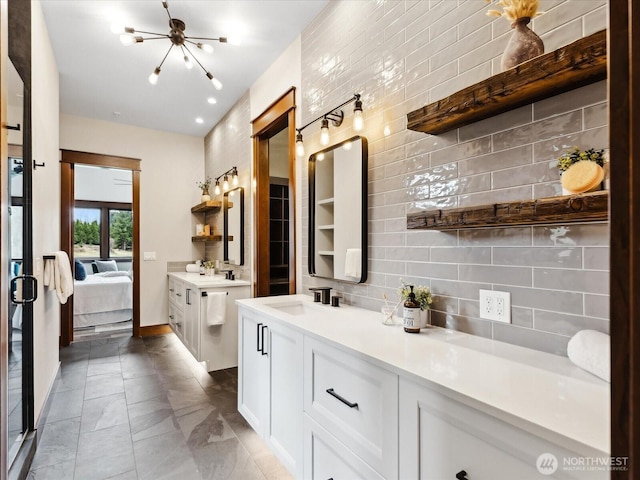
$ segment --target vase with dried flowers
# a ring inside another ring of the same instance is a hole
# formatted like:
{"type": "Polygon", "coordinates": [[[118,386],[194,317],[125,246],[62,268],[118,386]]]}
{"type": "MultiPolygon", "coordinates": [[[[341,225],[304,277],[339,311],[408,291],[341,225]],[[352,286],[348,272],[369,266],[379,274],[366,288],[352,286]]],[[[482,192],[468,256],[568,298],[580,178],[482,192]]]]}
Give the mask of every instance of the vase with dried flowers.
{"type": "MultiPolygon", "coordinates": [[[[539,0],[497,0],[496,5],[502,7],[502,11],[494,9],[488,10],[487,15],[499,17],[504,17],[511,22],[511,26],[514,31],[506,47],[501,59],[501,67],[503,71],[514,67],[524,62],[544,53],[544,45],[541,39],[527,26],[533,18],[544,13],[538,11],[539,4],[539,0]]],[[[489,4],[495,0],[484,0],[489,4]]]]}
{"type": "Polygon", "coordinates": [[[198,187],[201,189],[202,193],[201,201],[204,202],[211,200],[211,198],[209,192],[209,188],[211,184],[211,179],[212,178],[208,177],[204,180],[206,181],[197,182],[198,187]]]}

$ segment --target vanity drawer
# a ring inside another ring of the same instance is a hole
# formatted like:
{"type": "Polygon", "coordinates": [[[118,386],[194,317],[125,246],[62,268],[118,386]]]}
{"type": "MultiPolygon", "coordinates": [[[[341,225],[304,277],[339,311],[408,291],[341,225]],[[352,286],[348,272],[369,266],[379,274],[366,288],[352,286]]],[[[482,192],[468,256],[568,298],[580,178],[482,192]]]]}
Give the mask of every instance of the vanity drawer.
{"type": "Polygon", "coordinates": [[[352,451],[386,478],[398,478],[398,379],[397,375],[343,351],[316,341],[309,337],[305,337],[304,409],[307,414],[352,451]]]}
{"type": "Polygon", "coordinates": [[[172,277],[169,277],[169,301],[176,307],[180,310],[184,310],[185,300],[185,288],[183,284],[178,280],[172,277]]]}
{"type": "Polygon", "coordinates": [[[169,324],[175,333],[182,339],[183,337],[183,312],[170,302],[169,307],[169,324]]]}
{"type": "Polygon", "coordinates": [[[383,480],[383,478],[368,465],[355,455],[324,429],[306,415],[304,421],[304,450],[305,454],[304,469],[304,478],[311,480],[341,479],[358,480],[383,480]]]}

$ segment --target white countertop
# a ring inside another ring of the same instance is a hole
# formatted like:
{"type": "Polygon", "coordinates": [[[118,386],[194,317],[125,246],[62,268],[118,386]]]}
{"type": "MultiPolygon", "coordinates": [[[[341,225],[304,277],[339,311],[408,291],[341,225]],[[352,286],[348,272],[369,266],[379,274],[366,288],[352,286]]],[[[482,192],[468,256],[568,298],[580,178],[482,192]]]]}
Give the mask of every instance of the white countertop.
{"type": "Polygon", "coordinates": [[[307,294],[237,300],[238,304],[278,320],[285,324],[363,355],[395,372],[417,381],[436,385],[459,400],[490,412],[496,409],[504,419],[535,434],[553,439],[560,436],[563,442],[576,451],[583,450],[585,446],[606,454],[610,451],[610,385],[575,366],[566,358],[437,327],[430,327],[417,334],[406,334],[401,326],[388,326],[381,324],[381,313],[350,306],[333,307],[316,303],[307,294]],[[299,314],[287,313],[276,306],[300,303],[299,314]]]}
{"type": "Polygon", "coordinates": [[[224,275],[215,275],[211,276],[201,275],[198,273],[176,272],[169,272],[167,276],[172,276],[191,285],[196,288],[224,288],[240,286],[250,286],[251,282],[244,280],[227,280],[224,275]]]}

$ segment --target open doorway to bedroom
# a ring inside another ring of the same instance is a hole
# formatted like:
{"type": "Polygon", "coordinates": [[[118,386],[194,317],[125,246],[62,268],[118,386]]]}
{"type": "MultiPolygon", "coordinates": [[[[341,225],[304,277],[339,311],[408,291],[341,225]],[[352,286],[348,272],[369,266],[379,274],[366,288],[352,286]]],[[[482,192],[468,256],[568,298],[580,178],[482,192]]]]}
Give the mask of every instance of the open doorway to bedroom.
{"type": "Polygon", "coordinates": [[[61,306],[61,346],[68,346],[72,341],[100,338],[126,334],[140,336],[139,225],[139,212],[140,160],[91,153],[62,150],[61,161],[61,246],[69,255],[74,265],[74,293],[66,304],[61,306]]]}
{"type": "Polygon", "coordinates": [[[73,234],[74,284],[73,327],[75,341],[133,334],[133,243],[132,174],[131,170],[79,164],[75,166],[74,183],[73,234]]]}

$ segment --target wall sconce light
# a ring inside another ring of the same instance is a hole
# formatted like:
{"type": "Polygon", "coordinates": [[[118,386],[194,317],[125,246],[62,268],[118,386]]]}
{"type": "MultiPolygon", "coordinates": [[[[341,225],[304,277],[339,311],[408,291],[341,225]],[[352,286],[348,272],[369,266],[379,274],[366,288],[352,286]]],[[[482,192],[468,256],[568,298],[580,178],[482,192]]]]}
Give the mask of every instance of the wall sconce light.
{"type": "Polygon", "coordinates": [[[215,179],[215,185],[214,194],[219,196],[222,191],[226,192],[229,188],[229,176],[231,176],[231,183],[234,187],[238,186],[239,182],[237,166],[234,166],[227,171],[222,174],[215,179]],[[220,179],[223,178],[222,185],[220,185],[220,179]]]}
{"type": "Polygon", "coordinates": [[[339,127],[342,123],[344,119],[344,113],[341,108],[350,103],[355,101],[353,125],[354,130],[358,132],[362,130],[364,126],[362,103],[360,94],[356,94],[350,99],[313,120],[297,130],[296,141],[296,155],[301,158],[305,154],[302,131],[317,121],[322,120],[320,138],[321,145],[325,146],[330,143],[329,120],[334,127],[339,127]]]}

